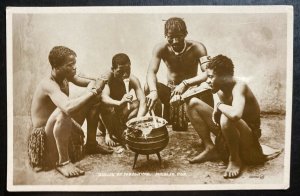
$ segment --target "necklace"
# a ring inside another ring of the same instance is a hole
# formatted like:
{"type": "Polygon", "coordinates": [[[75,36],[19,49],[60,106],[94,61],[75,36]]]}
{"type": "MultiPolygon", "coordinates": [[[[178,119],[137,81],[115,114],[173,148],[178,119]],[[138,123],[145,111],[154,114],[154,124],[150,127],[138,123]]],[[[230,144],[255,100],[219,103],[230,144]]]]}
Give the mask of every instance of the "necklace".
{"type": "Polygon", "coordinates": [[[179,52],[174,51],[173,47],[171,45],[171,49],[175,54],[177,56],[183,53],[186,49],[186,44],[187,46],[186,41],[184,41],[184,45],[183,49],[179,52]]]}

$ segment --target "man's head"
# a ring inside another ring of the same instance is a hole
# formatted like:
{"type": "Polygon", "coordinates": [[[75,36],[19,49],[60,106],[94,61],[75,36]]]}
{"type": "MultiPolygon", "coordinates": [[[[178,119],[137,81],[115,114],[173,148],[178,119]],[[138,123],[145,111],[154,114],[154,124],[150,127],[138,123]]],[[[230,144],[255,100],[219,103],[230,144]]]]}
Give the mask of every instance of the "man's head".
{"type": "Polygon", "coordinates": [[[76,60],[76,53],[72,50],[64,46],[55,46],[50,52],[48,58],[51,65],[54,70],[60,74],[62,74],[68,77],[74,76],[76,73],[76,66],[75,68],[76,60]]]}
{"type": "Polygon", "coordinates": [[[212,58],[207,67],[207,69],[206,71],[208,76],[207,83],[211,86],[213,93],[215,93],[225,84],[233,77],[234,71],[234,66],[231,59],[227,57],[222,55],[219,55],[212,58]]]}
{"type": "Polygon", "coordinates": [[[119,54],[114,55],[112,59],[112,71],[114,75],[115,78],[122,80],[129,77],[130,76],[131,68],[131,63],[129,58],[126,54],[122,53],[117,53],[119,54]]]}
{"type": "Polygon", "coordinates": [[[169,44],[171,45],[176,52],[180,52],[184,47],[184,40],[188,32],[187,31],[186,25],[182,18],[172,17],[167,20],[165,24],[165,35],[169,44]]]}

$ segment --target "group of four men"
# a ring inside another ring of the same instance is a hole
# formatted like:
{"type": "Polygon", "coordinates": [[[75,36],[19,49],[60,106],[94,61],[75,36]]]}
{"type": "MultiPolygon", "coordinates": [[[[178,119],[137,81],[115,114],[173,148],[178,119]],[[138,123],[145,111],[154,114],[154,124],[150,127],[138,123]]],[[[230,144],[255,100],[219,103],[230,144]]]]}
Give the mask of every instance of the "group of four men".
{"type": "Polygon", "coordinates": [[[129,57],[123,53],[116,54],[112,59],[112,66],[110,71],[104,74],[98,79],[89,79],[76,75],[76,53],[67,47],[57,46],[52,49],[49,55],[49,61],[52,67],[51,75],[40,82],[33,97],[31,111],[32,122],[34,129],[29,141],[29,156],[31,165],[35,168],[43,169],[48,168],[55,168],[66,177],[83,175],[84,171],[78,168],[70,162],[70,157],[74,157],[71,143],[74,134],[82,134],[81,127],[85,119],[87,120],[87,137],[85,147],[85,153],[90,154],[100,153],[109,154],[113,152],[111,148],[99,145],[96,140],[96,133],[100,115],[100,119],[107,131],[104,141],[109,145],[115,145],[116,140],[120,142],[126,121],[136,116],[144,116],[148,111],[153,109],[158,99],[164,104],[164,111],[168,112],[171,98],[180,101],[180,96],[191,87],[206,82],[210,87],[213,93],[217,93],[220,99],[217,104],[213,104],[213,95],[203,99],[195,97],[185,100],[187,107],[186,113],[192,125],[199,135],[204,145],[204,151],[190,160],[190,163],[199,163],[214,159],[218,153],[223,155],[224,160],[228,165],[223,177],[238,177],[243,163],[261,163],[267,160],[258,141],[260,134],[260,110],[257,100],[248,86],[233,76],[234,68],[232,61],[227,56],[219,55],[210,59],[207,55],[206,47],[201,43],[185,39],[188,33],[185,22],[180,18],[175,17],[167,20],[165,24],[165,35],[167,42],[160,43],[154,48],[147,74],[147,81],[144,89],[142,88],[138,78],[131,74],[131,63],[129,57]],[[162,59],[168,68],[167,79],[175,87],[172,92],[169,83],[165,85],[158,82],[156,75],[162,59]],[[82,87],[87,87],[80,97],[74,98],[69,98],[69,82],[82,87]],[[133,89],[138,99],[133,101],[133,97],[127,91],[123,80],[129,78],[129,90],[133,89]],[[210,135],[211,132],[218,136],[214,145],[210,135]],[[197,75],[199,63],[202,72],[197,75]]]}

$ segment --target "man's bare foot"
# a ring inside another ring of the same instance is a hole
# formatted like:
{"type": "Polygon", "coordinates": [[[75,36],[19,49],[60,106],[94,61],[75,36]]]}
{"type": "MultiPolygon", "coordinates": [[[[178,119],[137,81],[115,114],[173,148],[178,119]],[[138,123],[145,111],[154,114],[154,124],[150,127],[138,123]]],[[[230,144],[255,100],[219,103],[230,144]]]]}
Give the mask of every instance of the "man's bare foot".
{"type": "Polygon", "coordinates": [[[98,144],[94,144],[96,145],[85,145],[85,150],[86,154],[111,154],[113,153],[113,149],[109,147],[98,144]]]}
{"type": "Polygon", "coordinates": [[[236,161],[229,161],[228,166],[225,172],[223,177],[226,178],[235,178],[239,176],[241,169],[242,164],[240,160],[236,161]]]}
{"type": "Polygon", "coordinates": [[[64,176],[68,178],[71,177],[76,177],[82,175],[86,174],[85,173],[85,172],[81,170],[74,165],[70,162],[67,162],[67,163],[60,165],[59,164],[56,168],[56,170],[64,176]]]}
{"type": "Polygon", "coordinates": [[[188,160],[191,164],[196,163],[200,163],[208,161],[215,160],[217,157],[217,153],[214,147],[212,148],[207,148],[202,152],[200,154],[193,158],[188,160]]]}
{"type": "Polygon", "coordinates": [[[118,145],[118,143],[117,143],[111,139],[110,135],[108,134],[106,134],[105,137],[105,144],[109,146],[112,146],[113,147],[118,145]]]}

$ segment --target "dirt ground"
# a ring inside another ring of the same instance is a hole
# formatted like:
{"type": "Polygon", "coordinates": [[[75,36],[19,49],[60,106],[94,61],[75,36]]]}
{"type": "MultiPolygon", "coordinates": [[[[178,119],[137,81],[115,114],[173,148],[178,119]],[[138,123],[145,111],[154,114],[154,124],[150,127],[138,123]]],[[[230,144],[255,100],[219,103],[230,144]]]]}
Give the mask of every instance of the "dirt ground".
{"type": "MultiPolygon", "coordinates": [[[[222,177],[226,167],[221,165],[221,161],[209,162],[198,164],[189,164],[187,158],[195,156],[204,149],[200,146],[201,140],[190,124],[188,131],[184,132],[175,132],[168,126],[170,139],[167,147],[161,151],[161,155],[163,162],[162,168],[159,165],[158,160],[156,155],[150,155],[150,160],[148,161],[145,155],[140,155],[137,162],[136,169],[132,169],[134,157],[134,153],[128,150],[120,154],[114,153],[111,155],[89,155],[75,165],[85,171],[85,175],[83,176],[69,179],[64,177],[55,170],[44,172],[35,173],[30,167],[28,163],[27,152],[27,138],[30,128],[30,120],[28,116],[24,117],[19,116],[14,118],[14,151],[13,158],[14,162],[9,164],[13,164],[13,185],[91,185],[134,184],[138,185],[147,184],[247,184],[278,184],[283,182],[284,158],[284,152],[278,157],[259,166],[249,166],[244,168],[240,177],[236,179],[225,179],[222,177]]],[[[262,136],[260,140],[261,144],[267,145],[276,148],[284,148],[285,120],[283,115],[262,115],[262,136]]],[[[103,137],[97,136],[99,142],[103,143],[103,137]]],[[[13,155],[9,152],[9,156],[13,155]]]]}

